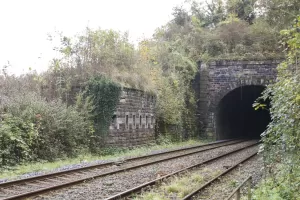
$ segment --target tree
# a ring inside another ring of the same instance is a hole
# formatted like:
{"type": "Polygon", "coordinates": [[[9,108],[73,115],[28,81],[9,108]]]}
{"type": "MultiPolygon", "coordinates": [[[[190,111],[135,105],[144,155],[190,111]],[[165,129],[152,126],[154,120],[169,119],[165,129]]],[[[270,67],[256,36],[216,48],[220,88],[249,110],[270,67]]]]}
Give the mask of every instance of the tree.
{"type": "Polygon", "coordinates": [[[222,0],[212,0],[211,3],[206,2],[206,4],[207,5],[203,6],[195,1],[194,0],[191,4],[191,11],[192,15],[196,17],[197,19],[201,21],[202,25],[202,27],[215,27],[215,26],[226,18],[224,5],[222,0]]]}
{"type": "Polygon", "coordinates": [[[261,16],[265,17],[268,23],[275,28],[280,31],[281,29],[288,28],[292,23],[294,18],[295,19],[296,18],[300,11],[300,1],[298,0],[258,0],[257,3],[257,8],[260,13],[261,16]]]}
{"type": "Polygon", "coordinates": [[[174,20],[175,24],[180,25],[178,26],[183,26],[189,22],[190,21],[190,17],[187,12],[186,10],[181,7],[175,7],[173,10],[173,11],[172,15],[174,16],[174,20]]]}
{"type": "Polygon", "coordinates": [[[228,13],[236,14],[239,19],[247,21],[250,24],[252,24],[255,17],[254,6],[257,0],[227,0],[226,8],[228,13]]]}

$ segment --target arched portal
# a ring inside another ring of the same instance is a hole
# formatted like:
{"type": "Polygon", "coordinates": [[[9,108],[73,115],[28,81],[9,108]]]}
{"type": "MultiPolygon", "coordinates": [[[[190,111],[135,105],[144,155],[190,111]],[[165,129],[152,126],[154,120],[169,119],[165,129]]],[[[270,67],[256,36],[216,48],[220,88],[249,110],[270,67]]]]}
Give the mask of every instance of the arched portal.
{"type": "MultiPolygon", "coordinates": [[[[217,139],[241,138],[259,138],[261,133],[265,130],[271,119],[268,109],[261,110],[254,110],[253,105],[254,101],[259,97],[265,88],[265,86],[254,85],[242,86],[235,89],[226,94],[221,100],[217,106],[216,115],[216,129],[217,139]]],[[[268,108],[269,102],[265,102],[268,108]]]]}

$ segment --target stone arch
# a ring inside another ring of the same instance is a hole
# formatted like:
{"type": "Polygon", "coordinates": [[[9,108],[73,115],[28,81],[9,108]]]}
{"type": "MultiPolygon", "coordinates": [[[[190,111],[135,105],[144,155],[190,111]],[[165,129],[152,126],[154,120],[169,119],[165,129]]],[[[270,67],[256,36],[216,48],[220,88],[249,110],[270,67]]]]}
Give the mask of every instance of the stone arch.
{"type": "MultiPolygon", "coordinates": [[[[243,85],[234,89],[227,93],[225,95],[219,102],[215,109],[214,116],[215,114],[215,125],[216,135],[217,139],[238,138],[238,137],[249,138],[259,138],[261,133],[265,130],[271,119],[270,114],[268,110],[255,110],[252,106],[254,102],[261,94],[265,90],[266,86],[265,85],[255,84],[257,85],[251,84],[253,85],[243,85]]],[[[264,102],[269,105],[268,101],[264,102]]]]}
{"type": "Polygon", "coordinates": [[[280,61],[276,60],[267,60],[263,61],[222,61],[207,63],[199,63],[199,77],[194,84],[196,89],[198,126],[202,135],[216,138],[216,109],[221,100],[229,93],[237,88],[246,87],[250,85],[257,86],[265,86],[276,79],[276,75],[277,73],[276,68],[280,61]]]}
{"type": "Polygon", "coordinates": [[[227,83],[226,86],[223,87],[217,92],[213,95],[211,103],[209,107],[209,111],[214,112],[216,108],[222,99],[229,93],[234,90],[238,88],[241,88],[245,86],[265,86],[269,83],[273,81],[273,79],[267,79],[255,78],[251,77],[249,78],[239,79],[239,80],[232,82],[227,83]]]}

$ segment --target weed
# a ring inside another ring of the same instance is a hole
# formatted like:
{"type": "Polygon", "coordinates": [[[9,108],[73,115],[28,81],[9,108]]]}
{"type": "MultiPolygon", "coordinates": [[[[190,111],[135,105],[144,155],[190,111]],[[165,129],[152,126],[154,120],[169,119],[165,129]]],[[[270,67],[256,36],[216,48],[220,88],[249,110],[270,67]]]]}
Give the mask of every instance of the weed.
{"type": "Polygon", "coordinates": [[[234,180],[232,180],[229,182],[229,186],[234,188],[238,186],[238,181],[234,180]]]}

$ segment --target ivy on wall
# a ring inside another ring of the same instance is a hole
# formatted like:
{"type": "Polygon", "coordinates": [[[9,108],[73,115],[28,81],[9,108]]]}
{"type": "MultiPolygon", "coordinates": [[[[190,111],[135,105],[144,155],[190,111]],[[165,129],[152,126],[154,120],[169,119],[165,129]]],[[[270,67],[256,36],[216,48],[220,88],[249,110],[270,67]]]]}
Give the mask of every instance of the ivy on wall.
{"type": "Polygon", "coordinates": [[[109,79],[103,76],[99,76],[91,78],[88,82],[85,93],[85,96],[91,99],[93,106],[92,113],[92,118],[94,122],[95,132],[96,135],[104,135],[108,133],[109,126],[113,115],[120,98],[121,90],[121,86],[109,79]]]}

